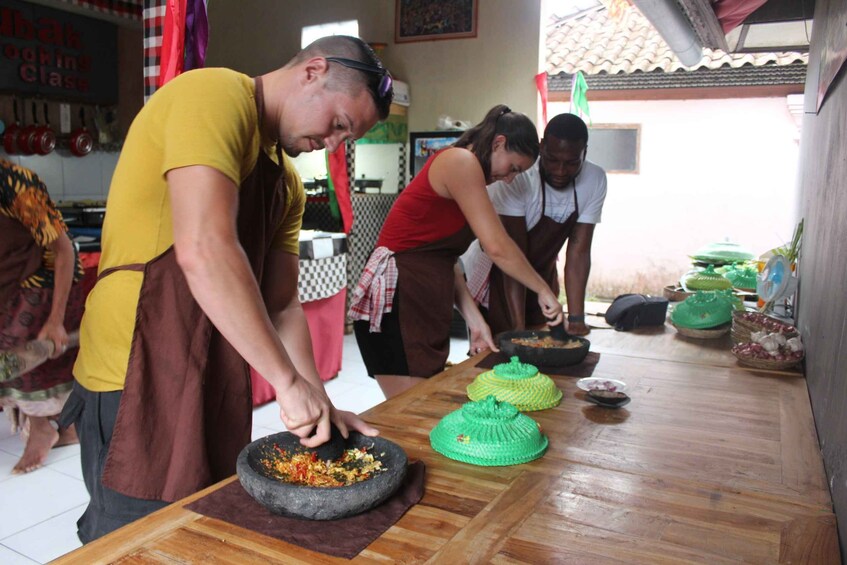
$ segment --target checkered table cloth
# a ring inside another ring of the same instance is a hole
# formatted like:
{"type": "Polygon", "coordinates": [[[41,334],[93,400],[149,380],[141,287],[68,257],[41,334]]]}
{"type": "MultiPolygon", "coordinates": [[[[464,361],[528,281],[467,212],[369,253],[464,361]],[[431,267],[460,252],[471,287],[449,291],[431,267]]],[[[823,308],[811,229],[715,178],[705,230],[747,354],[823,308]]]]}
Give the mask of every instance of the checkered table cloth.
{"type": "Polygon", "coordinates": [[[319,259],[309,260],[299,260],[300,272],[298,284],[299,297],[301,302],[309,302],[327,298],[340,292],[347,284],[347,254],[341,254],[319,259]]]}

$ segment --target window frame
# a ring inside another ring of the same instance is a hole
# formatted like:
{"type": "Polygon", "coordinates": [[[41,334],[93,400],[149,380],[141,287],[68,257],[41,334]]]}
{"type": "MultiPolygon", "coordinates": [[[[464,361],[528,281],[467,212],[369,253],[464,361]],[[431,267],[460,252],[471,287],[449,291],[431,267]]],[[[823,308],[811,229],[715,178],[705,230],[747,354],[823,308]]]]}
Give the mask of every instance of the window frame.
{"type": "Polygon", "coordinates": [[[633,169],[604,169],[607,174],[631,174],[635,175],[640,174],[640,160],[641,138],[641,124],[629,123],[603,123],[599,124],[591,124],[588,126],[589,130],[588,153],[587,159],[591,161],[591,153],[592,141],[591,130],[635,130],[636,134],[635,149],[635,165],[633,169]]]}

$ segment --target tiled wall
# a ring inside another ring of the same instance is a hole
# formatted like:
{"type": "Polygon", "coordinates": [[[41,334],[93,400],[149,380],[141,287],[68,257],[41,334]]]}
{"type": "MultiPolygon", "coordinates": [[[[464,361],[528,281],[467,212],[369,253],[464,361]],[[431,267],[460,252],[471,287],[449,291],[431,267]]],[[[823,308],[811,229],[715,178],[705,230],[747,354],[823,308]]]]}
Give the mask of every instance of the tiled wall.
{"type": "Polygon", "coordinates": [[[118,152],[95,151],[83,157],[79,157],[55,151],[45,156],[35,155],[30,156],[8,155],[0,149],[0,157],[34,171],[46,185],[50,194],[54,201],[82,200],[106,200],[110,183],[119,156],[118,152]]]}

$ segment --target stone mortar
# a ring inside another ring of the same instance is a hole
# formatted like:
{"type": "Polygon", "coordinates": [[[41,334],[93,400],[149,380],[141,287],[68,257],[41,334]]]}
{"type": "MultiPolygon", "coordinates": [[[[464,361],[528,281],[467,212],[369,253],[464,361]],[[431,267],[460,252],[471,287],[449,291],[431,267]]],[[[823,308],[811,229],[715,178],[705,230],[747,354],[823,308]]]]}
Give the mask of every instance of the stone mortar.
{"type": "Polygon", "coordinates": [[[313,487],[290,484],[267,476],[259,462],[262,457],[272,451],[274,443],[288,451],[314,451],[301,445],[297,436],[286,431],[264,437],[251,443],[242,450],[237,460],[236,471],[243,488],[258,502],[272,513],[290,517],[317,520],[331,520],[352,516],[371,509],[389,498],[401,485],[406,473],[407,459],[405,452],[397,444],[379,437],[371,438],[352,431],[347,441],[348,448],[373,447],[371,452],[377,460],[381,460],[386,470],[369,479],[343,487],[313,487]]]}

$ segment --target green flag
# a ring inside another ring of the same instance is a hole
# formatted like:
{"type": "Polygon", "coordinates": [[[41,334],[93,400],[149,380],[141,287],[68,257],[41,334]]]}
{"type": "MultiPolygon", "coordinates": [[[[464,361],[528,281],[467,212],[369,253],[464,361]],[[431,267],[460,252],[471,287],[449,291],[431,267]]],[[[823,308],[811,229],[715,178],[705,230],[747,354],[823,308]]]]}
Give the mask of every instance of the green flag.
{"type": "Polygon", "coordinates": [[[591,124],[590,113],[586,94],[588,87],[582,72],[578,70],[573,76],[571,91],[570,106],[569,112],[580,117],[588,117],[587,121],[591,124]]]}

